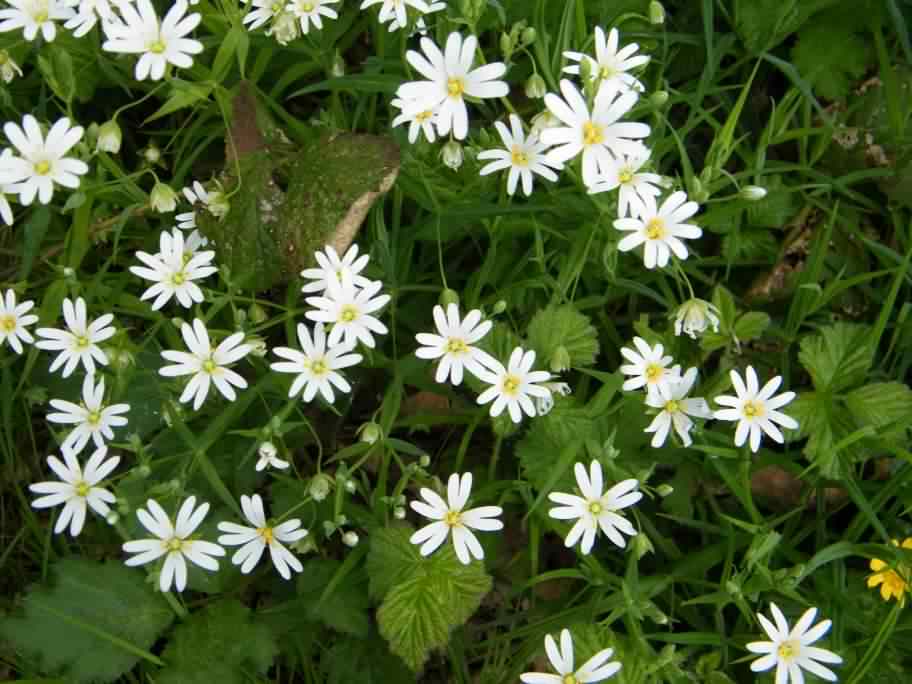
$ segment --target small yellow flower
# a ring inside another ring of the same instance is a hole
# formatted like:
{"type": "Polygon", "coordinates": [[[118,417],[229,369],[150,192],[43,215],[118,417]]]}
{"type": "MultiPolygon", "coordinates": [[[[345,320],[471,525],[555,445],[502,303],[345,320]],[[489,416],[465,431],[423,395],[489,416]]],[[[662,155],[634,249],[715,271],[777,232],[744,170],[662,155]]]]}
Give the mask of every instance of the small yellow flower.
{"type": "MultiPolygon", "coordinates": [[[[905,594],[909,589],[909,584],[912,574],[908,565],[901,563],[894,568],[889,567],[885,561],[873,558],[870,562],[870,569],[875,572],[867,578],[867,587],[872,588],[880,585],[880,594],[885,602],[895,597],[902,605],[905,601],[905,594]]],[[[904,540],[901,545],[896,539],[892,540],[893,545],[912,550],[912,536],[904,540]]]]}

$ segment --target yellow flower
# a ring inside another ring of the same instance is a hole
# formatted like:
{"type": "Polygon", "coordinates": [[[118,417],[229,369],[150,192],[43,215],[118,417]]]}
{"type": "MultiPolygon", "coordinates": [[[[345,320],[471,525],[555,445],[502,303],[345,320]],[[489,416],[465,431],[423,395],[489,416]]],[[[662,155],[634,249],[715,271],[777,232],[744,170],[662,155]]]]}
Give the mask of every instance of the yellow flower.
{"type": "MultiPolygon", "coordinates": [[[[870,589],[880,584],[880,593],[884,601],[888,601],[894,597],[903,605],[905,601],[905,594],[909,589],[909,583],[912,578],[909,566],[904,563],[897,564],[895,569],[889,567],[883,560],[873,558],[870,562],[870,569],[875,572],[867,578],[867,585],[870,589]]],[[[912,536],[902,541],[901,548],[912,550],[912,536]]],[[[894,546],[901,546],[895,538],[892,542],[894,546]]]]}

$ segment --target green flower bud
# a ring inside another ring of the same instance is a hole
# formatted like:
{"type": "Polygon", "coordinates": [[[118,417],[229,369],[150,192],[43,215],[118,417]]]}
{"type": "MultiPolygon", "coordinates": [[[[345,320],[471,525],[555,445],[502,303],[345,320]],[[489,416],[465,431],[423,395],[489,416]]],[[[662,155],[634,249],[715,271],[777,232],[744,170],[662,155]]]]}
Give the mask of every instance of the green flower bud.
{"type": "Polygon", "coordinates": [[[437,302],[445,309],[451,304],[455,304],[458,306],[460,302],[460,298],[459,293],[452,289],[446,288],[441,293],[437,302]]]}
{"type": "Polygon", "coordinates": [[[655,551],[653,544],[646,534],[640,533],[632,538],[632,550],[636,555],[638,560],[642,559],[647,553],[654,553],[655,551]]]}
{"type": "Polygon", "coordinates": [[[400,506],[394,509],[393,514],[395,519],[400,520],[405,519],[406,515],[406,509],[400,506]]]}
{"type": "Polygon", "coordinates": [[[663,108],[668,101],[669,97],[669,93],[664,90],[659,90],[651,94],[649,98],[650,102],[653,106],[657,108],[663,108]]]}
{"type": "Polygon", "coordinates": [[[441,156],[443,162],[447,167],[453,170],[457,170],[462,166],[464,159],[464,155],[463,146],[455,140],[451,140],[442,147],[441,156]]]}
{"type": "Polygon", "coordinates": [[[665,483],[661,483],[656,489],[659,496],[664,498],[670,495],[674,492],[674,488],[672,486],[665,483]]]}
{"type": "Polygon", "coordinates": [[[741,198],[750,201],[758,201],[764,199],[768,193],[766,189],[760,186],[750,185],[742,188],[739,194],[741,198]]]}
{"type": "Polygon", "coordinates": [[[373,444],[382,438],[382,430],[379,424],[372,421],[362,425],[359,429],[358,432],[360,440],[368,444],[373,444]]]}
{"type": "Polygon", "coordinates": [[[537,37],[537,33],[535,28],[530,26],[522,30],[521,37],[521,43],[523,47],[529,46],[534,43],[537,37]]]}
{"type": "Polygon", "coordinates": [[[322,473],[314,476],[311,480],[309,486],[309,493],[312,499],[318,502],[322,501],[327,497],[331,490],[332,486],[332,478],[322,473]]]}
{"type": "Polygon", "coordinates": [[[268,315],[264,308],[255,302],[249,306],[247,313],[249,320],[255,325],[259,325],[268,320],[268,315]]]}
{"type": "Polygon", "coordinates": [[[330,71],[331,76],[335,78],[339,78],[345,75],[346,68],[346,64],[338,50],[336,50],[330,71]]]}
{"type": "Polygon", "coordinates": [[[507,304],[505,300],[501,299],[496,302],[494,306],[492,311],[493,315],[498,315],[503,313],[507,309],[507,304]]]}
{"type": "Polygon", "coordinates": [[[682,332],[695,339],[711,326],[714,333],[719,331],[719,310],[711,303],[702,299],[694,298],[681,305],[676,312],[674,325],[675,335],[680,336],[682,332]]]}
{"type": "Polygon", "coordinates": [[[109,120],[99,127],[96,144],[97,150],[113,154],[117,154],[120,150],[122,142],[122,130],[115,120],[109,120]]]}
{"type": "Polygon", "coordinates": [[[151,165],[159,163],[161,159],[161,151],[154,143],[150,143],[142,152],[143,157],[146,162],[151,165]]]}
{"type": "Polygon", "coordinates": [[[358,545],[360,540],[358,534],[353,531],[347,531],[342,536],[342,541],[347,547],[353,548],[358,545]]]}
{"type": "Polygon", "coordinates": [[[430,465],[431,461],[429,454],[422,454],[419,459],[418,465],[422,468],[426,468],[430,465]]]}
{"type": "Polygon", "coordinates": [[[505,60],[509,60],[512,55],[514,50],[513,40],[509,33],[502,33],[500,37],[500,49],[504,56],[505,60]]]}
{"type": "Polygon", "coordinates": [[[568,350],[562,344],[556,348],[551,357],[549,365],[550,370],[555,373],[560,373],[568,370],[571,366],[571,359],[568,350]]]}
{"type": "Polygon", "coordinates": [[[651,24],[656,25],[661,25],[665,23],[666,17],[664,6],[657,0],[652,0],[649,4],[649,19],[651,24]]]}
{"type": "Polygon", "coordinates": [[[528,98],[533,99],[540,99],[544,97],[547,92],[546,84],[543,78],[537,73],[533,73],[526,82],[525,87],[525,93],[528,98]]]}
{"type": "Polygon", "coordinates": [[[171,187],[164,183],[158,182],[153,188],[150,197],[150,206],[156,211],[160,213],[166,213],[175,211],[177,201],[177,194],[171,187]]]}

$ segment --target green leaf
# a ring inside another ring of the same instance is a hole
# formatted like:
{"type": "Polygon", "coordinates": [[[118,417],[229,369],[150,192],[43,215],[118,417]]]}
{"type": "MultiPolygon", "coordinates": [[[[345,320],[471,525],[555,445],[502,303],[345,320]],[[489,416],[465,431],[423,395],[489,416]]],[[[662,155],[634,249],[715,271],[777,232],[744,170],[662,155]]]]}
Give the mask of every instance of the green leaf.
{"type": "Polygon", "coordinates": [[[408,542],[413,530],[403,526],[378,530],[373,534],[368,562],[372,595],[385,595],[377,614],[380,632],[389,643],[391,651],[401,657],[414,672],[420,671],[432,650],[445,647],[452,629],[463,624],[475,612],[492,585],[491,577],[485,572],[483,563],[477,561],[464,566],[457,558],[451,544],[447,542],[429,557],[421,557],[417,547],[408,542]]]}
{"type": "Polygon", "coordinates": [[[556,405],[549,413],[536,419],[517,445],[516,450],[524,476],[537,491],[573,491],[575,486],[575,478],[572,472],[572,464],[561,464],[556,457],[571,443],[585,440],[594,433],[595,423],[584,409],[566,408],[556,405]],[[568,466],[559,475],[555,473],[555,468],[561,465],[568,466]]]}
{"type": "Polygon", "coordinates": [[[18,280],[26,280],[31,272],[35,260],[39,254],[40,248],[49,227],[51,215],[48,206],[39,206],[33,212],[24,227],[23,252],[18,276],[18,280]]]}
{"type": "Polygon", "coordinates": [[[339,570],[342,565],[339,561],[328,559],[312,559],[304,564],[304,571],[299,574],[297,583],[299,611],[307,614],[311,619],[318,620],[338,631],[360,637],[366,637],[369,628],[367,583],[362,573],[360,578],[352,573],[347,574],[331,593],[323,597],[324,592],[339,570]]]}
{"type": "Polygon", "coordinates": [[[768,314],[761,312],[748,312],[739,317],[734,327],[734,335],[742,342],[756,339],[760,337],[769,325],[771,320],[768,314]]]}
{"type": "Polygon", "coordinates": [[[168,666],[156,677],[156,684],[245,684],[250,681],[247,672],[266,673],[278,652],[268,628],[253,620],[249,609],[235,599],[224,599],[192,614],[187,621],[175,629],[162,655],[168,666]]]}
{"type": "Polygon", "coordinates": [[[566,350],[570,368],[592,366],[599,351],[598,334],[588,317],[581,313],[570,303],[559,306],[551,306],[538,312],[530,322],[527,332],[529,344],[536,352],[537,358],[535,369],[548,369],[560,346],[566,350]]]}
{"type": "Polygon", "coordinates": [[[22,617],[5,617],[0,623],[0,638],[36,662],[41,672],[58,674],[70,682],[110,682],[132,669],[141,658],[161,664],[148,650],[173,619],[173,613],[164,600],[145,581],[143,573],[127,568],[119,562],[100,563],[76,558],[66,558],[52,565],[52,586],[33,586],[24,597],[22,617]]]}
{"type": "Polygon", "coordinates": [[[814,393],[804,393],[786,407],[786,413],[796,419],[799,423],[796,438],[809,438],[803,450],[808,459],[817,466],[824,477],[835,479],[841,476],[842,470],[838,456],[834,448],[842,436],[849,433],[851,424],[851,417],[839,406],[825,395],[814,393]]]}
{"type": "Polygon", "coordinates": [[[229,71],[231,66],[232,57],[236,54],[242,51],[246,52],[249,41],[249,36],[247,30],[239,25],[234,25],[228,32],[220,44],[213,63],[212,72],[212,77],[215,82],[219,83],[223,82],[229,71]]]}
{"type": "Polygon", "coordinates": [[[391,654],[387,645],[376,631],[372,631],[369,638],[339,638],[331,647],[322,660],[327,677],[326,684],[403,684],[414,681],[414,676],[400,659],[391,654]]]}
{"type": "Polygon", "coordinates": [[[831,100],[841,99],[848,95],[854,82],[865,73],[874,56],[870,41],[856,32],[858,24],[848,23],[838,15],[824,15],[807,24],[798,34],[797,43],[792,50],[792,61],[803,77],[811,84],[818,95],[831,100]]]}
{"type": "Polygon", "coordinates": [[[912,420],[912,391],[907,385],[897,382],[885,382],[883,383],[873,383],[849,392],[844,399],[849,410],[860,426],[869,425],[878,428],[878,438],[885,439],[903,436],[912,420]],[[892,424],[892,430],[883,431],[892,424]]]}
{"type": "Polygon", "coordinates": [[[757,53],[771,49],[804,24],[813,14],[826,7],[836,3],[841,0],[751,0],[738,3],[738,10],[734,27],[750,52],[757,53]]]}
{"type": "Polygon", "coordinates": [[[76,80],[74,74],[73,60],[66,50],[57,46],[48,46],[47,53],[38,55],[38,64],[45,81],[51,88],[56,96],[65,102],[70,103],[76,94],[76,80]]]}
{"type": "Polygon", "coordinates": [[[144,121],[144,125],[182,109],[192,106],[201,101],[208,100],[209,96],[213,89],[213,84],[188,82],[180,79],[172,79],[170,82],[172,89],[171,95],[160,108],[144,121]]]}
{"type": "Polygon", "coordinates": [[[873,360],[873,348],[870,341],[871,329],[867,326],[840,322],[820,330],[818,334],[805,337],[800,342],[799,360],[811,376],[815,387],[818,391],[833,393],[860,385],[864,380],[873,360]]]}

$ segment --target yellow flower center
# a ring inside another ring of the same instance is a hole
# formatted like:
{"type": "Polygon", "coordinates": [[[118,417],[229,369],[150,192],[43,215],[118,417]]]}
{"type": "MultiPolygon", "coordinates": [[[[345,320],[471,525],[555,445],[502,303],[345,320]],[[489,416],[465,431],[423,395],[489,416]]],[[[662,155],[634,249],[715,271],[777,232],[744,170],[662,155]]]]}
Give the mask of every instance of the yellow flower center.
{"type": "Polygon", "coordinates": [[[465,354],[468,350],[468,346],[463,339],[456,338],[449,338],[446,347],[446,352],[452,354],[465,354]]]}
{"type": "Polygon", "coordinates": [[[415,120],[420,123],[423,123],[432,117],[434,111],[430,110],[425,110],[415,115],[415,120]]]}
{"type": "Polygon", "coordinates": [[[257,529],[257,533],[263,540],[266,545],[272,545],[274,538],[274,533],[272,527],[263,527],[257,529]]]}
{"type": "Polygon", "coordinates": [[[148,51],[155,54],[160,54],[164,52],[166,48],[164,41],[160,38],[148,44],[148,51]]]}
{"type": "Polygon", "coordinates": [[[648,240],[659,240],[665,237],[666,231],[664,221],[660,218],[653,218],[646,224],[645,233],[648,240]]]}
{"type": "Polygon", "coordinates": [[[511,160],[514,165],[521,166],[528,166],[529,162],[528,154],[518,145],[514,145],[512,149],[511,160]]]}
{"type": "Polygon", "coordinates": [[[597,516],[601,514],[603,510],[602,504],[598,501],[591,501],[588,506],[588,509],[590,513],[597,516]]]}
{"type": "Polygon", "coordinates": [[[677,413],[680,409],[680,403],[676,400],[670,400],[664,405],[664,410],[669,413],[677,413]]]}
{"type": "Polygon", "coordinates": [[[38,161],[34,165],[34,172],[38,175],[44,176],[48,174],[51,169],[51,165],[49,161],[45,160],[38,161]]]}
{"type": "Polygon", "coordinates": [[[746,401],[742,410],[745,417],[749,418],[762,417],[764,413],[764,407],[762,403],[753,401],[746,401]]]}
{"type": "Polygon", "coordinates": [[[457,511],[448,511],[445,516],[443,520],[447,526],[452,527],[459,526],[462,524],[461,517],[461,513],[457,511]]]}
{"type": "Polygon", "coordinates": [[[606,80],[612,78],[617,75],[618,71],[614,66],[610,65],[602,65],[598,73],[599,78],[606,80]]]}
{"type": "Polygon", "coordinates": [[[47,21],[49,17],[49,14],[47,10],[40,10],[34,15],[34,19],[37,24],[41,24],[47,21]]]}
{"type": "Polygon", "coordinates": [[[602,127],[596,124],[591,121],[587,121],[583,126],[583,141],[584,145],[589,145],[600,144],[604,142],[604,135],[602,127]]]}
{"type": "Polygon", "coordinates": [[[579,684],[579,681],[573,673],[564,676],[561,680],[561,684],[579,684]]]}
{"type": "Polygon", "coordinates": [[[520,378],[513,375],[507,375],[503,382],[503,393],[509,396],[515,396],[518,392],[521,382],[520,378]]]}
{"type": "Polygon", "coordinates": [[[88,414],[86,419],[89,424],[93,426],[97,426],[101,419],[101,411],[92,411],[88,414]]]}
{"type": "Polygon", "coordinates": [[[7,333],[11,333],[16,330],[17,324],[16,318],[12,315],[5,315],[0,317],[0,331],[7,333]]]}
{"type": "Polygon", "coordinates": [[[329,370],[324,360],[322,359],[311,361],[310,366],[310,370],[313,375],[320,376],[325,375],[329,370]]]}
{"type": "Polygon", "coordinates": [[[344,323],[350,323],[356,319],[359,314],[357,308],[352,305],[345,305],[342,309],[339,315],[339,320],[344,323]]]}
{"type": "Polygon", "coordinates": [[[632,182],[634,178],[634,173],[629,169],[625,168],[619,172],[619,180],[620,184],[628,184],[632,182]]]}
{"type": "Polygon", "coordinates": [[[449,97],[456,98],[461,98],[464,92],[465,88],[464,80],[460,78],[450,78],[447,83],[447,92],[449,97]]]}
{"type": "Polygon", "coordinates": [[[184,541],[181,539],[176,537],[172,537],[164,542],[164,545],[167,551],[171,552],[180,551],[184,545],[184,541]]]}
{"type": "Polygon", "coordinates": [[[785,641],[778,646],[777,653],[781,661],[789,662],[798,656],[800,651],[800,644],[793,641],[785,641]]]}
{"type": "Polygon", "coordinates": [[[172,284],[176,286],[180,286],[185,283],[186,277],[183,271],[178,271],[172,275],[171,280],[172,284]]]}
{"type": "Polygon", "coordinates": [[[77,349],[84,349],[89,347],[90,341],[88,337],[84,335],[80,336],[76,336],[75,341],[77,349]]]}
{"type": "Polygon", "coordinates": [[[270,6],[270,10],[273,15],[279,14],[284,8],[284,4],[279,2],[275,2],[270,6]]]}
{"type": "Polygon", "coordinates": [[[304,2],[303,4],[302,2],[300,6],[303,12],[312,12],[314,9],[314,4],[309,2],[304,2]]]}
{"type": "Polygon", "coordinates": [[[652,363],[647,366],[645,370],[645,375],[648,382],[653,383],[657,382],[662,376],[664,372],[664,368],[656,363],[652,363]]]}
{"type": "Polygon", "coordinates": [[[83,480],[78,480],[74,487],[76,495],[82,498],[86,498],[91,488],[91,487],[88,483],[83,480]]]}
{"type": "Polygon", "coordinates": [[[210,375],[214,373],[218,367],[217,363],[210,357],[202,363],[202,371],[210,375]]]}

